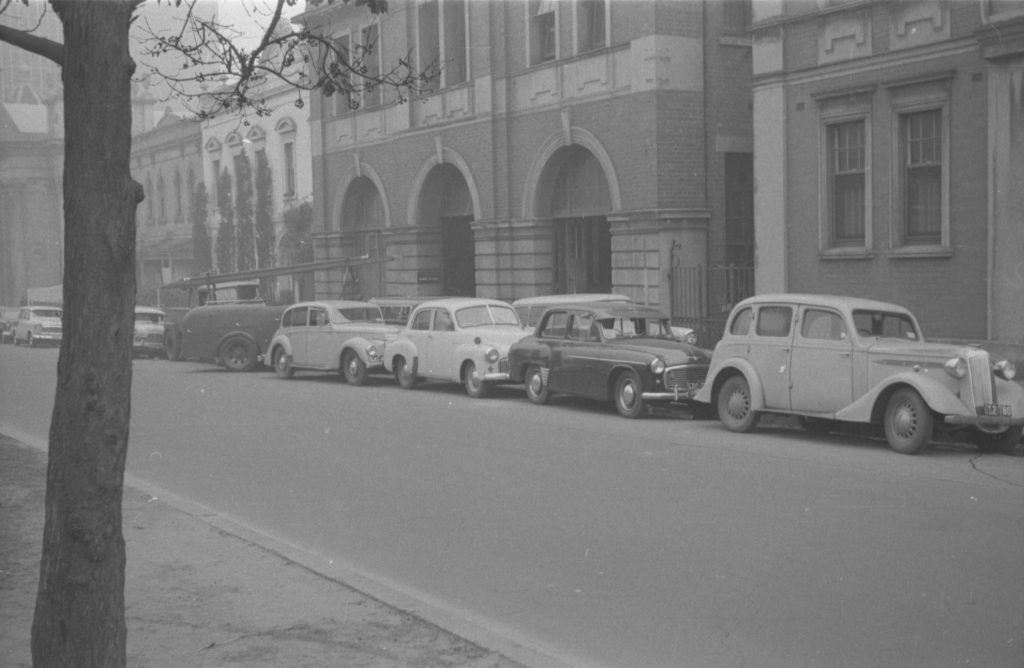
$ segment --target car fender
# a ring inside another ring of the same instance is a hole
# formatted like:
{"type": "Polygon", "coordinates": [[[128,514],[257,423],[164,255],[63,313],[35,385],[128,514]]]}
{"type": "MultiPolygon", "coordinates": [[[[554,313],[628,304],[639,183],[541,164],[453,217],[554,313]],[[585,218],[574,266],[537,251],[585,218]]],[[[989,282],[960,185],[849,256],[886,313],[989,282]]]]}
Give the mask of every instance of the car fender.
{"type": "Polygon", "coordinates": [[[251,343],[256,350],[257,354],[258,355],[262,356],[263,352],[258,344],[250,333],[244,330],[233,330],[226,333],[218,339],[217,343],[214,349],[218,353],[224,342],[234,337],[240,337],[245,339],[251,343]]]}
{"type": "Polygon", "coordinates": [[[384,350],[384,364],[386,371],[394,373],[394,368],[393,363],[395,358],[400,356],[410,361],[415,370],[417,363],[417,353],[415,345],[409,340],[398,339],[387,344],[384,350]]]}
{"type": "Polygon", "coordinates": [[[269,364],[273,359],[273,351],[275,347],[280,346],[284,349],[286,355],[291,359],[293,352],[292,347],[290,343],[290,339],[284,335],[277,335],[272,338],[265,352],[264,358],[269,364]]]}
{"type": "Polygon", "coordinates": [[[917,391],[932,411],[944,415],[967,414],[967,409],[960,399],[941,383],[918,373],[909,371],[888,377],[848,406],[837,412],[835,416],[837,420],[856,422],[866,422],[879,421],[889,396],[900,387],[910,387],[917,391]]]}
{"type": "Polygon", "coordinates": [[[348,339],[343,343],[338,352],[336,358],[340,364],[341,358],[347,350],[353,350],[366,366],[376,366],[379,362],[372,361],[366,351],[366,348],[370,345],[375,345],[383,357],[385,346],[383,341],[372,340],[365,337],[357,336],[348,339]]]}
{"type": "Polygon", "coordinates": [[[733,375],[739,374],[744,376],[750,388],[752,410],[762,410],[765,405],[763,384],[755,367],[743,358],[727,358],[718,367],[709,373],[703,386],[694,397],[695,401],[712,404],[716,401],[718,389],[723,382],[733,375]]]}
{"type": "Polygon", "coordinates": [[[501,344],[473,343],[464,343],[457,346],[453,353],[456,364],[454,366],[457,375],[461,375],[461,371],[464,364],[468,361],[472,361],[478,368],[484,367],[492,363],[487,362],[485,354],[487,350],[493,347],[499,351],[499,358],[508,356],[508,348],[511,346],[502,346],[501,344]]]}

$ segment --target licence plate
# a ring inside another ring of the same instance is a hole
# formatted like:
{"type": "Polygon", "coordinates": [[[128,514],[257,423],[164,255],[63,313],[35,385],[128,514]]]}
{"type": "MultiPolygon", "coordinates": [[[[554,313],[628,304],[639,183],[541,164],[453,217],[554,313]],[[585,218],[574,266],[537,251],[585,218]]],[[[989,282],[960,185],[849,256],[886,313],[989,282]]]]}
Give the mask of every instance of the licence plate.
{"type": "Polygon", "coordinates": [[[982,415],[987,416],[993,416],[1012,417],[1012,408],[1010,405],[992,404],[985,404],[982,408],[982,415]]]}

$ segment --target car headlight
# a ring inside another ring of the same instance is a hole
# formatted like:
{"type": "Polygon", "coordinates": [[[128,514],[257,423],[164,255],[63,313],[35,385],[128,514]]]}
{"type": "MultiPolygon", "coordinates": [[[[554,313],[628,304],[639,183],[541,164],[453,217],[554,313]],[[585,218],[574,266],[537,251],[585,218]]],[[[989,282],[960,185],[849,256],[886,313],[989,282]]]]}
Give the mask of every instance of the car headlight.
{"type": "Polygon", "coordinates": [[[381,356],[375,344],[369,344],[366,348],[366,353],[369,357],[374,358],[381,356]]]}
{"type": "Polygon", "coordinates": [[[993,370],[996,375],[1006,380],[1013,380],[1016,375],[1016,368],[1014,362],[1008,360],[1004,360],[993,365],[993,370]]]}
{"type": "Polygon", "coordinates": [[[947,373],[952,376],[959,379],[963,378],[966,374],[967,370],[967,362],[961,356],[947,360],[944,364],[944,368],[947,373]]]}
{"type": "Polygon", "coordinates": [[[655,358],[650,364],[650,368],[652,372],[656,375],[660,375],[665,371],[666,365],[664,361],[660,358],[655,358]]]}
{"type": "Polygon", "coordinates": [[[498,361],[500,357],[500,353],[497,349],[492,347],[487,350],[485,354],[485,359],[490,363],[494,363],[498,361]]]}
{"type": "Polygon", "coordinates": [[[697,338],[694,332],[689,332],[684,338],[683,342],[689,345],[697,346],[697,338]]]}

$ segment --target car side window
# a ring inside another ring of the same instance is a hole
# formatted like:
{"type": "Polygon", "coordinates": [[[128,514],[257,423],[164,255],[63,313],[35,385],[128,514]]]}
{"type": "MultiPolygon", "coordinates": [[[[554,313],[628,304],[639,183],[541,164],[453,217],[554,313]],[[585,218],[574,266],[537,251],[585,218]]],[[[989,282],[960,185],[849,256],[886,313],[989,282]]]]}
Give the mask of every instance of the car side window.
{"type": "Polygon", "coordinates": [[[787,337],[790,333],[792,317],[792,308],[787,306],[763,306],[758,310],[756,331],[759,336],[772,337],[787,337]]]}
{"type": "Polygon", "coordinates": [[[454,331],[455,328],[453,320],[449,312],[442,309],[437,309],[434,321],[434,331],[454,331]]]}
{"type": "Polygon", "coordinates": [[[310,310],[310,321],[311,325],[319,327],[329,323],[327,312],[324,310],[319,308],[315,308],[310,310]]]}
{"type": "Polygon", "coordinates": [[[741,310],[733,319],[730,331],[732,335],[744,336],[749,334],[753,320],[753,309],[748,307],[741,310]]]}
{"type": "Polygon", "coordinates": [[[292,327],[305,326],[307,321],[308,307],[298,307],[290,310],[288,313],[285,324],[286,327],[292,327]]]}
{"type": "Polygon", "coordinates": [[[414,316],[409,329],[416,330],[429,330],[430,328],[432,309],[425,309],[420,311],[414,316]]]}
{"type": "Polygon", "coordinates": [[[827,340],[841,341],[847,338],[846,328],[841,316],[833,312],[816,309],[805,309],[801,330],[801,336],[806,339],[827,340]]]}
{"type": "Polygon", "coordinates": [[[543,338],[564,338],[566,333],[566,327],[568,319],[568,314],[563,311],[560,311],[549,314],[540,333],[543,338]]]}
{"type": "Polygon", "coordinates": [[[576,340],[587,342],[599,340],[599,335],[597,331],[597,326],[592,315],[588,314],[577,314],[573,316],[571,328],[570,337],[576,340]]]}

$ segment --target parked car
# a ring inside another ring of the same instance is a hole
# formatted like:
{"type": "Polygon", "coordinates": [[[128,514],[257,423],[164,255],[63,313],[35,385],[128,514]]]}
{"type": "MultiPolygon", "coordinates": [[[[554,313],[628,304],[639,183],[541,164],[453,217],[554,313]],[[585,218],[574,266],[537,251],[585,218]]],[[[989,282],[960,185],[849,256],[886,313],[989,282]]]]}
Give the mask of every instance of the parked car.
{"type": "Polygon", "coordinates": [[[13,338],[15,345],[22,343],[32,346],[45,343],[58,344],[62,341],[62,308],[55,306],[40,306],[23,306],[19,311],[17,319],[14,323],[13,338]]]}
{"type": "Polygon", "coordinates": [[[384,350],[384,367],[393,374],[401,387],[411,390],[421,378],[463,383],[468,395],[476,398],[485,396],[493,384],[508,382],[508,346],[524,336],[518,315],[509,304],[496,300],[476,298],[447,298],[422,303],[413,310],[408,324],[384,350]]]}
{"type": "MultiPolygon", "coordinates": [[[[513,308],[515,308],[525,329],[533,331],[546,309],[554,305],[608,302],[634,301],[627,296],[614,293],[569,293],[563,294],[545,295],[521,298],[512,302],[513,308]]],[[[693,329],[681,326],[672,326],[672,331],[678,341],[691,345],[697,345],[697,338],[693,329]]]]}
{"type": "Polygon", "coordinates": [[[14,338],[14,324],[18,317],[20,309],[15,307],[0,307],[0,343],[6,343],[13,342],[14,338]]]}
{"type": "Polygon", "coordinates": [[[672,331],[669,318],[658,309],[629,302],[598,302],[587,304],[571,304],[548,307],[533,333],[512,345],[509,355],[509,368],[512,381],[524,383],[528,399],[535,404],[546,404],[552,394],[568,394],[613,402],[620,415],[629,418],[644,416],[649,405],[687,403],[704,382],[711,361],[707,352],[694,346],[679,343],[672,331]]]}
{"type": "Polygon", "coordinates": [[[408,322],[409,316],[414,308],[419,304],[428,301],[439,299],[439,297],[406,297],[390,296],[388,297],[378,297],[370,298],[369,302],[380,307],[385,323],[404,327],[408,322]]]}
{"type": "Polygon", "coordinates": [[[708,381],[696,399],[716,405],[722,424],[731,431],[746,432],[754,427],[762,413],[797,414],[809,429],[826,432],[840,422],[881,424],[890,447],[904,454],[916,454],[928,445],[937,424],[952,430],[971,429],[975,441],[985,449],[1019,450],[1024,416],[1024,388],[1012,381],[1016,373],[1012,361],[993,361],[988,352],[977,347],[926,343],[916,320],[908,310],[895,304],[848,297],[796,294],[754,296],[737,304],[729,315],[724,336],[714,350],[708,381]]]}
{"type": "Polygon", "coordinates": [[[333,300],[299,302],[283,312],[280,326],[268,346],[265,359],[269,359],[278,377],[291,378],[298,369],[342,373],[349,384],[362,385],[370,373],[384,370],[382,355],[386,341],[395,337],[401,327],[386,324],[380,307],[368,302],[333,300]]]}
{"type": "Polygon", "coordinates": [[[135,313],[133,343],[133,354],[137,356],[156,357],[165,355],[165,324],[166,316],[163,310],[145,306],[135,306],[135,313]]]}
{"type": "Polygon", "coordinates": [[[213,362],[232,371],[249,371],[265,360],[263,354],[280,324],[281,316],[287,305],[268,305],[261,302],[246,303],[210,303],[190,309],[180,322],[179,359],[213,362]]]}

